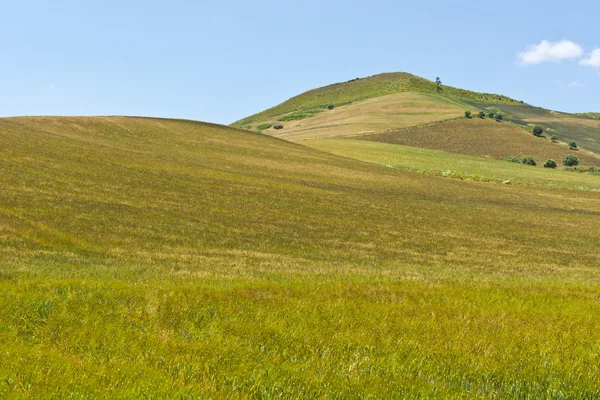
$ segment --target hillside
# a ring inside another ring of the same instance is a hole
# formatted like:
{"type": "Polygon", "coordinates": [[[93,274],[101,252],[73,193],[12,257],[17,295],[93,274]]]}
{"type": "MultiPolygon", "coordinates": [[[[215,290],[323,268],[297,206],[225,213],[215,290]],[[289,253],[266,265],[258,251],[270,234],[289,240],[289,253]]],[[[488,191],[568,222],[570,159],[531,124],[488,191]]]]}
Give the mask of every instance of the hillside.
{"type": "MultiPolygon", "coordinates": [[[[595,113],[571,114],[556,112],[528,105],[501,95],[472,92],[443,85],[438,93],[434,82],[406,73],[387,73],[327,86],[306,92],[272,108],[236,122],[232,126],[256,131],[260,129],[264,133],[292,141],[388,131],[461,117],[466,109],[475,113],[482,111],[502,114],[505,120],[525,127],[535,124],[542,126],[549,136],[556,136],[564,143],[574,140],[583,149],[600,154],[600,121],[595,113]],[[284,129],[274,130],[274,125],[282,125],[284,129]],[[331,110],[326,107],[330,104],[336,107],[331,110]]],[[[527,153],[533,153],[537,149],[531,148],[527,153]]]]}
{"type": "MultiPolygon", "coordinates": [[[[290,113],[305,111],[312,112],[326,110],[328,105],[341,106],[378,97],[397,93],[410,92],[437,94],[436,83],[408,73],[398,72],[396,73],[385,73],[365,78],[359,78],[346,82],[331,85],[309,91],[288,100],[281,104],[262,112],[235,122],[231,126],[242,127],[265,121],[272,120],[290,113]]],[[[490,102],[494,104],[523,104],[520,102],[501,95],[474,92],[443,85],[441,94],[446,97],[453,99],[467,99],[490,102]]]]}
{"type": "Polygon", "coordinates": [[[553,394],[576,398],[597,398],[600,370],[598,359],[600,296],[599,248],[600,200],[596,191],[464,181],[404,171],[346,158],[256,133],[194,121],[117,117],[75,118],[0,118],[0,351],[0,397],[31,398],[240,398],[244,397],[323,398],[443,398],[512,396],[538,398],[553,394]]]}
{"type": "Polygon", "coordinates": [[[510,156],[522,157],[532,155],[538,162],[540,168],[546,159],[553,159],[560,163],[568,154],[574,154],[579,158],[581,165],[600,166],[600,158],[591,153],[574,150],[563,144],[552,143],[548,137],[537,138],[522,128],[511,124],[497,122],[491,119],[482,119],[478,118],[449,121],[379,133],[358,135],[355,139],[411,146],[445,151],[455,153],[497,159],[503,159],[510,156]]]}

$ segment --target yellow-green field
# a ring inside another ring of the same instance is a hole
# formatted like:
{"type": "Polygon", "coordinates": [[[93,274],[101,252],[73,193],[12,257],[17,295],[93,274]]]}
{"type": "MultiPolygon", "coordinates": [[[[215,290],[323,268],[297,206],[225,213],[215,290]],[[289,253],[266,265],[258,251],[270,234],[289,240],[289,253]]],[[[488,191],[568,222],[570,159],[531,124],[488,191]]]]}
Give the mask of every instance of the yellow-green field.
{"type": "Polygon", "coordinates": [[[482,119],[477,117],[470,119],[465,118],[422,126],[416,126],[408,128],[358,136],[357,139],[386,143],[405,145],[422,148],[441,150],[456,153],[496,159],[503,159],[509,156],[519,157],[532,156],[537,160],[537,166],[541,168],[545,160],[554,159],[560,166],[565,157],[570,154],[577,156],[581,164],[591,166],[600,166],[600,158],[592,153],[579,150],[572,150],[564,143],[552,143],[548,136],[537,138],[521,127],[504,122],[497,122],[490,118],[482,119]]]}
{"type": "Polygon", "coordinates": [[[560,189],[539,185],[512,185],[456,180],[381,166],[331,154],[259,134],[198,122],[117,117],[113,118],[0,118],[0,359],[0,398],[43,398],[588,398],[600,398],[600,196],[594,191],[560,189]]]}
{"type": "Polygon", "coordinates": [[[305,139],[322,138],[383,131],[456,118],[464,115],[464,106],[452,100],[431,94],[407,92],[382,96],[321,112],[309,118],[295,121],[278,122],[277,119],[260,121],[250,127],[255,128],[264,123],[283,124],[284,129],[278,130],[271,128],[262,132],[270,135],[291,141],[297,142],[305,139]]]}

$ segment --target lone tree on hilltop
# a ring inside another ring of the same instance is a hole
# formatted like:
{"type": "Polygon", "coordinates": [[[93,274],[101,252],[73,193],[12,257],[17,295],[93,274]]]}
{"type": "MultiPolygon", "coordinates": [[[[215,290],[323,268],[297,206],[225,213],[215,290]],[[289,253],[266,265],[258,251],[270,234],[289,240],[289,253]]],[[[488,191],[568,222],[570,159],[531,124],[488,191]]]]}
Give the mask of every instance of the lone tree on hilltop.
{"type": "Polygon", "coordinates": [[[543,128],[539,126],[534,126],[532,131],[533,135],[537,137],[541,137],[543,133],[543,128]]]}
{"type": "Polygon", "coordinates": [[[435,80],[436,86],[436,90],[438,93],[441,92],[442,81],[441,81],[440,77],[436,77],[436,82],[435,80]]]}

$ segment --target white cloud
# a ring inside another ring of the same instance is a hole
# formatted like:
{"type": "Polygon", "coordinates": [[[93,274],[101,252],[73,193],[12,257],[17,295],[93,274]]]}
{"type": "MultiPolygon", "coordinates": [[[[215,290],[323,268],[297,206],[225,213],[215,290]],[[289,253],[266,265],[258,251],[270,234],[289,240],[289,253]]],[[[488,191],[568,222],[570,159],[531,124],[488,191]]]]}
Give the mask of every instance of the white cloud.
{"type": "Polygon", "coordinates": [[[582,65],[596,67],[600,67],[600,49],[595,49],[585,58],[581,59],[579,63],[582,65]]]}
{"type": "Polygon", "coordinates": [[[570,81],[572,82],[568,83],[568,86],[572,88],[579,87],[583,87],[587,86],[585,84],[578,81],[570,81]]]}
{"type": "Polygon", "coordinates": [[[579,44],[566,40],[555,42],[551,42],[544,40],[536,45],[530,45],[522,52],[518,56],[518,62],[523,65],[530,65],[539,64],[545,62],[555,62],[567,59],[574,59],[582,57],[584,53],[583,49],[579,44]]]}

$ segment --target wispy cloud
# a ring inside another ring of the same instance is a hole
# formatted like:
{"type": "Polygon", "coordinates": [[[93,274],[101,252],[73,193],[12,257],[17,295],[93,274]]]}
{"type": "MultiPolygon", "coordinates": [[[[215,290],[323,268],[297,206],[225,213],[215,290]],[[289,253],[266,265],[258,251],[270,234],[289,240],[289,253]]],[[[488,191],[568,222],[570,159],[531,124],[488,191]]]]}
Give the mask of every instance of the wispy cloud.
{"type": "Polygon", "coordinates": [[[568,87],[574,88],[579,87],[583,87],[587,86],[585,84],[578,81],[572,81],[568,83],[568,87]]]}
{"type": "Polygon", "coordinates": [[[551,42],[544,40],[536,45],[530,45],[522,52],[518,54],[518,62],[523,65],[533,65],[548,62],[556,62],[569,59],[577,59],[582,57],[584,53],[583,48],[578,44],[574,42],[566,40],[555,42],[551,42]]]}
{"type": "Polygon", "coordinates": [[[600,67],[600,49],[595,49],[589,54],[584,58],[580,60],[579,64],[586,66],[596,67],[600,67]]]}

